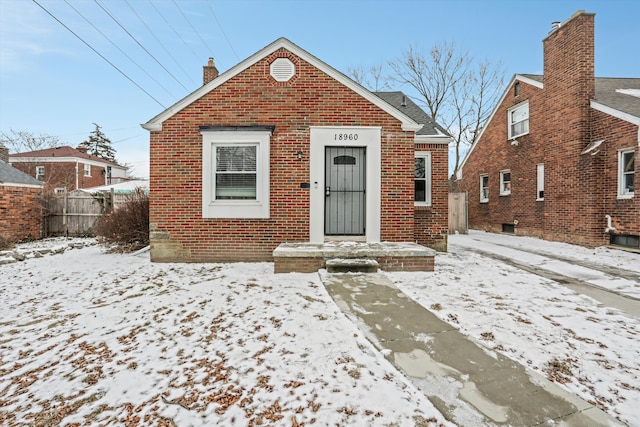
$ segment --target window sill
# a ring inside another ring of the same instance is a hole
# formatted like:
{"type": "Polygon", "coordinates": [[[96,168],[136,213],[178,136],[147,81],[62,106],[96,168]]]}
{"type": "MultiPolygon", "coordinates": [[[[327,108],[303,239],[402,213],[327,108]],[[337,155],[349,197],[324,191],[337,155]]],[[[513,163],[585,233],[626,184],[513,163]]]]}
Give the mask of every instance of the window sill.
{"type": "Polygon", "coordinates": [[[510,196],[511,193],[501,193],[498,195],[502,197],[505,196],[510,196]]]}
{"type": "Polygon", "coordinates": [[[489,203],[489,202],[488,198],[487,200],[480,200],[481,205],[482,204],[486,204],[489,203]]]}
{"type": "Polygon", "coordinates": [[[544,201],[544,198],[538,198],[537,197],[536,202],[543,201],[544,201]]]}
{"type": "Polygon", "coordinates": [[[525,132],[527,133],[524,133],[516,135],[509,135],[508,138],[508,142],[512,142],[513,140],[518,138],[529,134],[529,132],[525,132]]]}
{"type": "Polygon", "coordinates": [[[630,194],[626,194],[620,195],[620,193],[617,197],[617,199],[622,200],[627,199],[631,199],[633,198],[635,193],[628,193],[630,194]]]}

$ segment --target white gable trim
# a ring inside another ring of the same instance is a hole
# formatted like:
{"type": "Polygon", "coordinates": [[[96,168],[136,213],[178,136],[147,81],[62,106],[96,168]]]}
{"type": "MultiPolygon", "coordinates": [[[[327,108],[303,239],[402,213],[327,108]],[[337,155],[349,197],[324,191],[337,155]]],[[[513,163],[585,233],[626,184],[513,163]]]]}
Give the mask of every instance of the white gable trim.
{"type": "Polygon", "coordinates": [[[141,126],[148,131],[161,131],[163,122],[179,112],[200,98],[266,57],[280,49],[284,48],[320,70],[377,106],[401,122],[403,131],[419,131],[424,125],[416,122],[342,73],[307,52],[285,38],[280,38],[233,67],[185,97],[141,126]]]}
{"type": "Polygon", "coordinates": [[[487,126],[492,122],[494,117],[507,95],[510,93],[511,89],[516,81],[520,81],[543,90],[543,84],[537,81],[521,75],[515,74],[507,86],[501,97],[496,104],[491,114],[488,118],[474,143],[468,151],[465,157],[460,165],[456,175],[456,179],[462,179],[462,170],[467,160],[481,139],[487,126]]]}
{"type": "Polygon", "coordinates": [[[13,156],[9,158],[9,164],[18,163],[74,163],[76,162],[84,164],[88,164],[94,166],[105,168],[110,165],[112,169],[119,169],[125,172],[127,168],[115,164],[77,157],[70,156],[66,157],[27,157],[29,156],[19,157],[13,156]]]}
{"type": "Polygon", "coordinates": [[[12,183],[14,182],[0,182],[0,186],[10,187],[31,188],[38,188],[38,189],[43,187],[43,184],[40,185],[34,184],[12,183]]]}
{"type": "Polygon", "coordinates": [[[438,136],[430,135],[417,135],[413,138],[416,144],[448,144],[453,141],[452,137],[444,135],[436,135],[438,136]]]}
{"type": "Polygon", "coordinates": [[[591,100],[590,103],[591,108],[595,108],[594,109],[610,115],[633,124],[640,126],[640,118],[605,105],[597,102],[598,101],[591,100]]]}

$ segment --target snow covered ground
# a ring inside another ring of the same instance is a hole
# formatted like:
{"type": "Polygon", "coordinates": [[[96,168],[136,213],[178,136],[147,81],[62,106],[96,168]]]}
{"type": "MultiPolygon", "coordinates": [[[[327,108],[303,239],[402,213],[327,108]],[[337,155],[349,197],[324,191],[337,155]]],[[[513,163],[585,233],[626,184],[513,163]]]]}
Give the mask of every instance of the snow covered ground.
{"type": "MultiPolygon", "coordinates": [[[[336,425],[423,426],[450,425],[425,397],[375,349],[333,303],[316,274],[274,274],[271,263],[215,264],[150,264],[147,255],[107,254],[91,240],[53,240],[19,246],[27,260],[0,266],[0,424],[7,425],[290,425],[336,425]],[[34,250],[46,246],[55,252],[34,250]]],[[[389,273],[389,277],[407,294],[474,339],[542,373],[631,426],[640,426],[640,321],[550,281],[466,249],[482,236],[472,233],[467,236],[451,236],[450,253],[438,254],[435,273],[389,273]]],[[[496,244],[508,256],[526,257],[513,247],[534,247],[541,252],[640,272],[640,255],[602,248],[595,250],[531,239],[491,235],[495,240],[481,245],[496,244]]],[[[615,282],[616,291],[636,296],[638,283],[615,282]]],[[[597,277],[598,284],[606,287],[606,277],[597,277]]],[[[532,257],[532,262],[549,263],[532,257]]]]}

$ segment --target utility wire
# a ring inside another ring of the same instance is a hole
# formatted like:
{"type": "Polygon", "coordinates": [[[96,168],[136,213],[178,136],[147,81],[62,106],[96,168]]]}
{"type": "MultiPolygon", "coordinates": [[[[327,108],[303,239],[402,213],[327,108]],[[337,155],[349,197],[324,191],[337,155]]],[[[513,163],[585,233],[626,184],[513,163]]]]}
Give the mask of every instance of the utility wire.
{"type": "Polygon", "coordinates": [[[143,49],[146,53],[172,77],[175,81],[187,91],[189,90],[159,61],[122,25],[98,0],[93,1],[115,22],[143,49]]]}
{"type": "Polygon", "coordinates": [[[95,53],[132,83],[148,96],[152,99],[162,107],[166,109],[166,107],[159,101],[137,83],[100,53],[87,42],[56,17],[52,13],[39,3],[35,0],[31,0],[36,4],[56,21],[71,33],[82,42],[95,53]]]}
{"type": "Polygon", "coordinates": [[[178,9],[184,18],[188,23],[191,27],[195,34],[199,37],[206,49],[211,53],[213,52],[213,48],[212,50],[201,36],[200,34],[195,28],[191,22],[182,10],[175,0],[172,0],[177,9],[178,9]]]}
{"type": "Polygon", "coordinates": [[[157,84],[168,94],[173,98],[175,98],[175,96],[159,82],[134,60],[128,55],[116,44],[98,28],[92,23],[79,11],[70,4],[67,0],[63,1],[80,16],[100,34],[133,63],[152,80],[157,84]]]}
{"type": "Polygon", "coordinates": [[[150,5],[167,24],[173,31],[176,35],[183,43],[190,50],[194,56],[194,58],[198,59],[198,56],[193,49],[191,49],[184,39],[175,29],[156,7],[151,0],[148,0],[148,1],[150,5]]]}
{"type": "Polygon", "coordinates": [[[231,49],[235,56],[237,61],[238,61],[239,63],[240,59],[238,55],[232,45],[223,28],[220,22],[217,17],[217,16],[212,7],[210,3],[207,3],[208,6],[217,23],[220,30],[224,36],[231,49]]]}
{"type": "Polygon", "coordinates": [[[178,66],[194,85],[196,85],[196,83],[170,52],[152,30],[140,16],[133,7],[130,3],[129,0],[125,0],[126,3],[133,12],[138,18],[140,21],[151,34],[168,55],[174,62],[178,66]]]}

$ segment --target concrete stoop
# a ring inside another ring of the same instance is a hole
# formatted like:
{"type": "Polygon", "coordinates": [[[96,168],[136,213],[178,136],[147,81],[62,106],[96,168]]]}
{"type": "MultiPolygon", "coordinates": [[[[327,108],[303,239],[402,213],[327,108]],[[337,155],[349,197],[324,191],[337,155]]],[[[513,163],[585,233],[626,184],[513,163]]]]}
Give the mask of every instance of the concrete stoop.
{"type": "Polygon", "coordinates": [[[332,259],[326,260],[326,270],[330,273],[346,273],[348,272],[373,273],[377,272],[379,268],[379,264],[375,259],[367,258],[349,258],[345,259],[341,258],[332,259]]]}
{"type": "Polygon", "coordinates": [[[538,373],[466,337],[455,328],[439,319],[431,312],[404,294],[382,273],[332,273],[320,269],[320,277],[329,293],[340,308],[363,332],[394,366],[404,373],[429,399],[448,420],[460,426],[470,427],[504,425],[515,426],[559,425],[569,427],[624,426],[611,416],[551,382],[538,373]]]}

